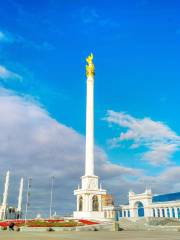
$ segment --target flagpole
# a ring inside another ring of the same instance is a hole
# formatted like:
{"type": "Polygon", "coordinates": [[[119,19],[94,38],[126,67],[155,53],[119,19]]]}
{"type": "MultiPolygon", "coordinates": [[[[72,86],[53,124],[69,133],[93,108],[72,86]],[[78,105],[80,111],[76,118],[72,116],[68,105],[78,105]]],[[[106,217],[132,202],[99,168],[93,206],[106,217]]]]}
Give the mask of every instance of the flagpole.
{"type": "Polygon", "coordinates": [[[50,203],[49,216],[51,220],[52,217],[52,209],[53,195],[53,190],[54,180],[54,176],[52,176],[51,179],[51,188],[50,199],[50,203]]]}
{"type": "Polygon", "coordinates": [[[28,181],[27,193],[26,197],[26,201],[25,216],[25,225],[27,221],[27,216],[29,204],[30,194],[32,179],[33,178],[29,178],[28,181]]]}

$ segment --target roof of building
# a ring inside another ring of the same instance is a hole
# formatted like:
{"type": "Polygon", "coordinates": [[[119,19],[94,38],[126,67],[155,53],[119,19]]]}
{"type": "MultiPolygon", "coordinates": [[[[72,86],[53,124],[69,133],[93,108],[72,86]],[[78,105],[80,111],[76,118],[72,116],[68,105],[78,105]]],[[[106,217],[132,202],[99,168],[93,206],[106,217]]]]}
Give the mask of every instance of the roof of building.
{"type": "Polygon", "coordinates": [[[154,195],[152,199],[152,202],[162,202],[171,201],[175,201],[180,200],[180,192],[175,192],[177,193],[172,193],[160,195],[154,195]]]}

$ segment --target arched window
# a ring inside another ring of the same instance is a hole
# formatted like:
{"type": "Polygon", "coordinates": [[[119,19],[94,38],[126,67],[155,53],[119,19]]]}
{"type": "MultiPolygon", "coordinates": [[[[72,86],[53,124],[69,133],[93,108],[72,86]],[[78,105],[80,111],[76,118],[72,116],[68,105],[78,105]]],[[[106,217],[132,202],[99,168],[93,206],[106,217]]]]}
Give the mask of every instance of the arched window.
{"type": "Polygon", "coordinates": [[[84,197],[80,196],[79,201],[79,211],[82,211],[83,209],[83,198],[84,197]]]}
{"type": "Polygon", "coordinates": [[[162,209],[162,216],[165,217],[165,211],[166,210],[162,209]]]}
{"type": "Polygon", "coordinates": [[[167,217],[170,218],[170,211],[168,207],[167,210],[167,217]]]}
{"type": "Polygon", "coordinates": [[[179,220],[180,218],[180,208],[177,208],[178,218],[179,220]]]}
{"type": "Polygon", "coordinates": [[[175,211],[173,207],[172,210],[172,217],[175,218],[175,211]]]}
{"type": "Polygon", "coordinates": [[[155,209],[153,207],[153,217],[156,217],[155,213],[155,209]]]}
{"type": "Polygon", "coordinates": [[[144,217],[144,206],[142,202],[137,202],[136,205],[137,209],[137,213],[138,217],[144,217]]]}
{"type": "Polygon", "coordinates": [[[157,209],[158,217],[160,217],[160,209],[157,209]]]}
{"type": "Polygon", "coordinates": [[[92,199],[92,207],[93,211],[98,211],[99,209],[99,207],[98,198],[95,194],[92,199]]]}

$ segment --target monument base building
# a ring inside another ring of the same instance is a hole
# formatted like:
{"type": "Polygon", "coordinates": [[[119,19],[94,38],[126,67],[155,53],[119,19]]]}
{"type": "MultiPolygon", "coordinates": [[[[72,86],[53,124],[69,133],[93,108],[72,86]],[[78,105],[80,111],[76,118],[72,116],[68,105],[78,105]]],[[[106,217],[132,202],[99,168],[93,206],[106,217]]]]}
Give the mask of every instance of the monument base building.
{"type": "Polygon", "coordinates": [[[77,209],[74,213],[74,218],[81,219],[83,218],[88,219],[100,219],[104,218],[103,203],[103,197],[106,193],[106,190],[101,189],[101,187],[99,187],[98,178],[97,176],[82,176],[82,187],[74,191],[75,196],[76,194],[77,200],[77,209]]]}

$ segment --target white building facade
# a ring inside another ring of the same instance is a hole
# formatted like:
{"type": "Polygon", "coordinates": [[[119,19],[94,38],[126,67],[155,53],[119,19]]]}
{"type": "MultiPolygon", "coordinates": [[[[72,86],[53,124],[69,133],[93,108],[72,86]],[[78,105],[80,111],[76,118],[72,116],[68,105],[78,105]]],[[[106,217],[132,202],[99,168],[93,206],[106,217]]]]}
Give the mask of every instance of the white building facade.
{"type": "Polygon", "coordinates": [[[105,217],[110,219],[114,218],[119,219],[123,218],[134,219],[143,218],[141,217],[148,218],[168,218],[179,219],[180,221],[180,193],[173,193],[161,195],[153,195],[151,190],[147,189],[144,193],[138,194],[135,193],[131,191],[129,193],[129,204],[125,205],[121,205],[116,207],[108,207],[104,208],[105,213],[105,217]]]}

